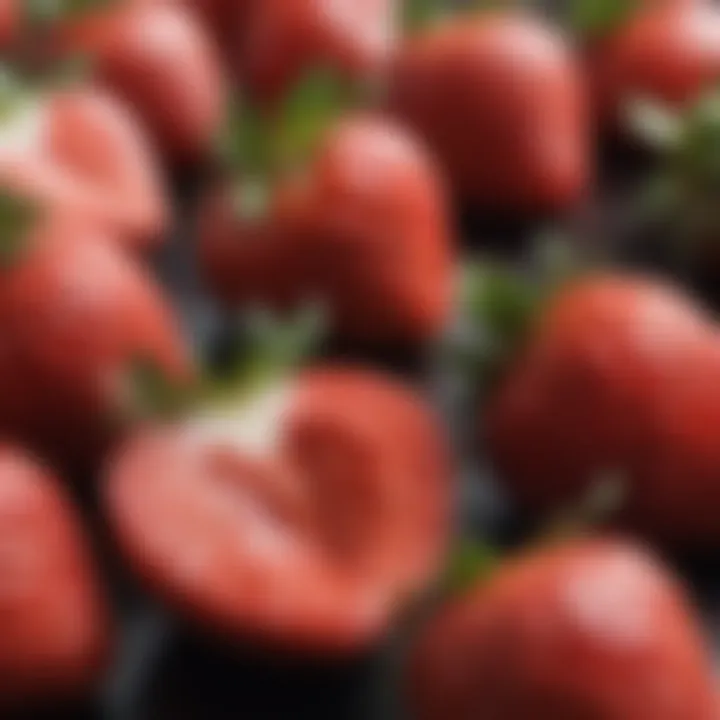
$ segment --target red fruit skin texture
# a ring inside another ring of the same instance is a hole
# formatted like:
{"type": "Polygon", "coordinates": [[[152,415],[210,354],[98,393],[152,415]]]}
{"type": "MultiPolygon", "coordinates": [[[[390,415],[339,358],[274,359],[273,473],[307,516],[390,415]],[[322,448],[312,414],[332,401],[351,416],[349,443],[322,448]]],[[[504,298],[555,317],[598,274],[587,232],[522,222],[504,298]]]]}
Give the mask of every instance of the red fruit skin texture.
{"type": "Polygon", "coordinates": [[[0,353],[0,389],[4,401],[0,410],[0,427],[5,435],[21,440],[60,466],[73,471],[92,469],[120,430],[128,376],[137,360],[153,363],[170,381],[185,382],[191,375],[190,362],[174,317],[152,278],[135,260],[120,251],[98,231],[69,216],[47,217],[27,239],[16,257],[0,270],[0,322],[4,330],[0,353]]]}
{"type": "Polygon", "coordinates": [[[601,124],[610,129],[617,129],[627,104],[638,97],[655,99],[673,108],[681,108],[696,99],[703,92],[713,88],[720,77],[720,11],[715,4],[694,0],[675,0],[671,2],[659,2],[640,12],[623,27],[589,47],[587,53],[587,73],[592,90],[596,113],[601,124]]]}
{"type": "Polygon", "coordinates": [[[649,279],[626,276],[595,276],[570,285],[550,304],[531,333],[526,346],[508,370],[492,398],[484,421],[488,447],[502,482],[523,507],[541,516],[581,500],[592,484],[609,471],[624,481],[626,494],[621,521],[668,544],[682,546],[716,546],[720,540],[718,509],[720,505],[720,452],[714,431],[720,421],[719,347],[716,328],[697,306],[668,286],[649,279]]]}
{"type": "Polygon", "coordinates": [[[115,237],[119,243],[133,250],[143,250],[161,241],[168,222],[169,206],[156,159],[135,119],[114,99],[102,91],[79,87],[43,95],[18,108],[17,113],[7,124],[5,132],[18,132],[20,137],[5,136],[0,139],[0,183],[12,192],[28,195],[51,210],[77,213],[115,237]]]}
{"type": "Polygon", "coordinates": [[[411,653],[408,674],[408,694],[414,720],[477,720],[601,720],[713,720],[716,716],[716,697],[709,658],[681,588],[653,558],[641,549],[615,540],[583,540],[543,549],[510,562],[497,575],[449,604],[431,620],[411,653]]]}
{"type": "Polygon", "coordinates": [[[0,448],[0,628],[0,709],[19,708],[83,694],[92,690],[104,671],[111,643],[109,616],[91,561],[88,544],[72,506],[57,479],[17,448],[4,444],[0,448]]]}
{"type": "Polygon", "coordinates": [[[94,74],[97,80],[128,103],[137,114],[163,157],[174,166],[203,160],[213,150],[213,143],[223,121],[226,101],[226,88],[218,50],[193,12],[180,4],[161,0],[127,0],[116,7],[93,12],[78,20],[62,23],[57,29],[54,48],[59,54],[88,53],[93,59],[94,74]]]}
{"type": "Polygon", "coordinates": [[[12,44],[16,37],[19,26],[19,6],[16,0],[0,0],[0,52],[6,49],[12,44]]]}
{"type": "Polygon", "coordinates": [[[448,531],[450,468],[441,432],[423,404],[400,385],[365,371],[328,367],[308,372],[284,387],[269,417],[272,442],[255,442],[257,416],[239,428],[240,405],[229,406],[223,420],[197,417],[182,425],[142,432],[121,450],[111,467],[105,488],[106,508],[118,542],[133,568],[169,605],[196,624],[231,641],[249,641],[289,652],[336,655],[354,654],[380,640],[397,612],[438,572],[448,531]]]}
{"type": "Polygon", "coordinates": [[[238,75],[256,100],[272,104],[278,102],[305,73],[319,66],[330,66],[346,73],[351,79],[372,77],[385,69],[394,41],[396,29],[396,0],[275,0],[252,0],[244,6],[245,29],[237,46],[234,63],[238,75]]]}
{"type": "Polygon", "coordinates": [[[218,183],[207,192],[201,203],[198,224],[198,263],[209,290],[228,307],[268,304],[277,310],[288,310],[301,303],[308,283],[299,230],[303,221],[304,192],[289,182],[275,190],[267,213],[257,217],[244,217],[239,206],[243,190],[235,188],[232,181],[218,183]]]}
{"type": "Polygon", "coordinates": [[[202,21],[214,40],[220,55],[230,67],[233,59],[243,45],[245,34],[247,30],[247,20],[250,6],[258,0],[181,0],[185,6],[190,7],[202,21]]]}
{"type": "Polygon", "coordinates": [[[518,12],[501,11],[449,20],[409,38],[397,51],[390,73],[389,108],[426,140],[450,180],[453,191],[462,201],[493,209],[538,212],[554,211],[577,203],[585,193],[592,173],[589,114],[583,84],[573,56],[561,36],[534,17],[518,12]]]}
{"type": "Polygon", "coordinates": [[[417,143],[398,126],[378,117],[357,114],[344,120],[330,133],[304,175],[280,183],[273,209],[264,223],[243,227],[228,204],[207,208],[201,239],[201,264],[209,284],[226,303],[237,304],[259,298],[280,305],[316,298],[326,303],[338,335],[367,344],[418,343],[439,335],[447,318],[452,298],[452,269],[453,253],[449,215],[444,188],[434,164],[417,143]]]}

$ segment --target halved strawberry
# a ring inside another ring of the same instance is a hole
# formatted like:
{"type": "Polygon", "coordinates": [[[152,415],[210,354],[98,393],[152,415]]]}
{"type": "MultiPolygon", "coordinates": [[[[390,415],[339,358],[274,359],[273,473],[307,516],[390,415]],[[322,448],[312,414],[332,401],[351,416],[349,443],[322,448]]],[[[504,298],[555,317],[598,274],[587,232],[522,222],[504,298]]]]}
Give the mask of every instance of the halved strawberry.
{"type": "Polygon", "coordinates": [[[232,639],[251,639],[294,651],[355,652],[377,641],[412,594],[422,588],[438,569],[446,538],[449,504],[449,468],[441,433],[422,402],[394,382],[366,371],[327,367],[267,386],[256,394],[193,413],[182,421],[142,431],[121,450],[110,469],[106,490],[106,506],[119,543],[134,568],[160,596],[194,622],[232,639]]]}
{"type": "Polygon", "coordinates": [[[81,87],[26,94],[19,87],[10,108],[0,122],[0,184],[12,192],[28,195],[56,211],[60,210],[75,213],[97,224],[101,234],[108,234],[127,247],[143,249],[161,240],[168,221],[168,203],[154,156],[136,122],[118,102],[103,92],[81,87]]]}

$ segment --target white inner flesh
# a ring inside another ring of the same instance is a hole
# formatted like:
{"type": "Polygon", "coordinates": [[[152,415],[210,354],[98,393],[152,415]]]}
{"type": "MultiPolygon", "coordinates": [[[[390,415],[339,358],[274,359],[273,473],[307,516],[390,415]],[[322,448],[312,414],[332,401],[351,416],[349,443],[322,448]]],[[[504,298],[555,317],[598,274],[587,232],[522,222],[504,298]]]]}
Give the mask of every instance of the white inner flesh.
{"type": "MultiPolygon", "coordinates": [[[[36,152],[43,146],[47,125],[48,116],[47,105],[38,98],[32,97],[21,99],[17,107],[12,108],[7,116],[0,115],[0,153],[17,155],[36,152]]],[[[3,82],[0,76],[0,84],[3,82]]]]}
{"type": "Polygon", "coordinates": [[[264,390],[225,407],[215,408],[194,417],[187,430],[193,440],[202,443],[222,444],[236,449],[254,457],[261,457],[274,454],[279,448],[284,420],[292,402],[293,383],[285,382],[264,390]]]}

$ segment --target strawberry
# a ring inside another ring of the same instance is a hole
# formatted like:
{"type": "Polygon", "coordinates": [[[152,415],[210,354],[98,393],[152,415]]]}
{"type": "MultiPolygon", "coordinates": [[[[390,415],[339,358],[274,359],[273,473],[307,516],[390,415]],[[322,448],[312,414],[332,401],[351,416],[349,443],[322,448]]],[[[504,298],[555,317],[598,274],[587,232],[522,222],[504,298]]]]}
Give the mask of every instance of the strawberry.
{"type": "Polygon", "coordinates": [[[92,690],[104,671],[110,646],[110,635],[108,611],[97,583],[86,539],[79,525],[79,520],[56,477],[18,448],[5,444],[0,449],[0,629],[3,640],[0,646],[0,708],[16,707],[68,699],[92,690]]]}
{"type": "Polygon", "coordinates": [[[8,109],[0,128],[0,182],[2,186],[29,195],[54,208],[76,212],[105,229],[122,244],[132,248],[142,249],[161,240],[167,222],[168,204],[154,157],[134,119],[112,98],[101,92],[79,87],[25,94],[17,87],[9,88],[8,109]]]}
{"type": "Polygon", "coordinates": [[[3,51],[12,45],[17,35],[20,20],[19,15],[19,6],[16,0],[0,0],[0,51],[3,51]]]}
{"type": "Polygon", "coordinates": [[[411,35],[398,49],[389,76],[389,108],[429,143],[460,200],[495,209],[545,212],[563,208],[580,200],[587,188],[591,170],[590,128],[582,82],[571,53],[560,35],[531,14],[508,10],[448,19],[411,35]]]}
{"type": "Polygon", "coordinates": [[[231,66],[233,61],[243,43],[244,35],[247,30],[247,19],[251,4],[258,4],[256,0],[179,0],[190,9],[199,17],[215,41],[221,57],[231,66]]]}
{"type": "Polygon", "coordinates": [[[255,641],[288,650],[318,653],[354,653],[379,640],[397,611],[434,575],[442,555],[449,510],[449,467],[439,429],[422,402],[399,384],[369,371],[327,366],[266,383],[246,397],[226,397],[221,404],[203,405],[173,422],[146,427],[121,448],[111,465],[105,488],[105,504],[120,547],[136,571],[161,598],[191,621],[224,637],[255,641]]]}
{"type": "Polygon", "coordinates": [[[162,155],[172,164],[193,162],[208,156],[224,114],[225,87],[217,51],[192,12],[180,4],[158,0],[123,0],[78,15],[56,19],[50,27],[50,42],[56,57],[77,54],[90,56],[93,75],[99,82],[130,104],[144,124],[162,155]]]}
{"type": "Polygon", "coordinates": [[[492,395],[486,415],[486,431],[489,450],[503,482],[523,507],[541,515],[566,508],[593,493],[609,476],[622,485],[623,502],[618,519],[669,544],[696,546],[717,545],[720,539],[717,509],[720,498],[720,454],[713,431],[720,418],[719,370],[720,348],[715,327],[702,310],[672,287],[647,278],[610,274],[592,276],[572,282],[557,294],[542,311],[492,395]]]}
{"type": "Polygon", "coordinates": [[[333,66],[356,78],[372,77],[383,69],[392,47],[395,31],[396,0],[287,0],[251,0],[239,4],[240,18],[233,8],[231,21],[241,33],[237,37],[234,64],[243,84],[247,86],[255,100],[272,104],[281,99],[307,71],[318,66],[333,66]]]}
{"type": "Polygon", "coordinates": [[[189,374],[187,355],[172,316],[153,280],[135,261],[120,250],[104,232],[67,213],[56,215],[32,207],[28,213],[7,215],[3,220],[3,261],[0,270],[0,322],[3,327],[0,385],[4,399],[0,413],[0,427],[5,435],[20,439],[65,466],[86,468],[97,460],[106,443],[116,434],[121,412],[125,412],[123,393],[137,362],[152,364],[172,379],[183,381],[189,374]]]}
{"type": "Polygon", "coordinates": [[[717,702],[709,659],[682,589],[658,561],[641,548],[615,540],[581,540],[538,550],[508,563],[487,584],[474,587],[467,595],[450,602],[428,623],[412,653],[408,681],[410,703],[416,720],[473,720],[481,717],[490,720],[638,720],[714,720],[717,702]]]}
{"type": "Polygon", "coordinates": [[[253,300],[281,306],[296,303],[301,298],[322,299],[327,303],[339,334],[361,342],[378,343],[419,342],[438,335],[449,312],[452,278],[452,254],[448,219],[443,191],[434,166],[421,147],[398,126],[378,116],[353,114],[338,123],[327,132],[314,156],[298,172],[284,173],[271,185],[264,213],[248,207],[257,189],[250,184],[223,188],[207,201],[201,226],[200,261],[210,285],[227,304],[234,305],[253,300]]]}
{"type": "Polygon", "coordinates": [[[638,98],[651,99],[673,108],[681,108],[694,101],[705,91],[713,87],[720,76],[720,11],[713,3],[694,0],[656,0],[628,13],[626,18],[587,43],[587,70],[598,115],[602,124],[617,129],[629,102],[638,98]]]}

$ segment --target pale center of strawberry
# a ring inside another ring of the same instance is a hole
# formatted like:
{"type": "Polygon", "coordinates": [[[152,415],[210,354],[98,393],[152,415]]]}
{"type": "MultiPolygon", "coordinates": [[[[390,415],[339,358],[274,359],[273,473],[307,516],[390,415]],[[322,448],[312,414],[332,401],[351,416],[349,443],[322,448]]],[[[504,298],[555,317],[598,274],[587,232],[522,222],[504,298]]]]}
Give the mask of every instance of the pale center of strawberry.
{"type": "Polygon", "coordinates": [[[231,403],[227,406],[215,407],[206,412],[194,417],[187,430],[193,441],[217,445],[221,444],[238,450],[253,457],[271,456],[278,451],[282,435],[283,421],[292,403],[293,386],[288,383],[281,383],[249,397],[246,402],[231,403]]]}
{"type": "Polygon", "coordinates": [[[44,103],[36,98],[22,98],[17,101],[17,105],[9,109],[7,113],[0,116],[0,155],[7,157],[24,155],[28,153],[36,153],[43,145],[47,127],[47,109],[44,103]]]}

